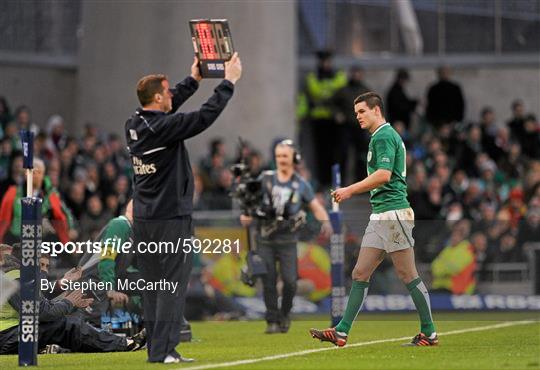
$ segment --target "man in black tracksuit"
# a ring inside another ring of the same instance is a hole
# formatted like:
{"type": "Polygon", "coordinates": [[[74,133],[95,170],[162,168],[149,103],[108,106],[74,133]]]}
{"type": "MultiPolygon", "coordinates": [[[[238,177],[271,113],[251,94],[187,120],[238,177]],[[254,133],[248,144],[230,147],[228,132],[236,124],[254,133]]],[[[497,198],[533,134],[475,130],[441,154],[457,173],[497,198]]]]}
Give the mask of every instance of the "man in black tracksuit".
{"type": "Polygon", "coordinates": [[[149,361],[169,363],[187,361],[174,350],[179,342],[186,288],[191,268],[191,253],[184,253],[182,246],[192,235],[192,223],[193,175],[184,141],[202,132],[216,120],[233,94],[235,82],[240,78],[242,69],[239,57],[236,53],[225,66],[225,79],[215,88],[214,93],[198,111],[187,113],[174,113],[197,89],[201,78],[196,57],[191,69],[191,75],[171,89],[165,75],[152,75],[141,78],[137,86],[137,94],[142,107],[126,122],[125,133],[134,170],[134,241],[136,246],[151,242],[172,242],[173,246],[180,245],[178,250],[170,250],[157,253],[137,253],[137,261],[143,280],[155,282],[162,280],[179,283],[176,291],[143,291],[143,304],[149,361]]]}

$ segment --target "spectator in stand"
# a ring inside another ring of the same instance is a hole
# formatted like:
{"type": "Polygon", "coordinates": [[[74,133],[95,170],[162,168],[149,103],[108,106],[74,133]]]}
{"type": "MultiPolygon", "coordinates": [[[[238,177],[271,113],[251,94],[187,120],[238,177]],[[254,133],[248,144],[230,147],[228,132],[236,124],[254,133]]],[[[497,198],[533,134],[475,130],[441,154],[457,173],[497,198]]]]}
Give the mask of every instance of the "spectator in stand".
{"type": "Polygon", "coordinates": [[[2,139],[0,142],[0,182],[6,180],[9,176],[10,167],[11,159],[13,152],[13,150],[10,139],[2,139]]]}
{"type": "Polygon", "coordinates": [[[511,233],[504,233],[500,238],[499,242],[495,244],[497,245],[491,250],[491,254],[488,258],[490,262],[500,263],[519,262],[524,262],[525,260],[522,249],[517,245],[517,241],[515,236],[511,233]]]}
{"type": "Polygon", "coordinates": [[[79,153],[81,157],[81,164],[86,165],[94,161],[93,157],[94,155],[95,149],[97,145],[97,138],[94,136],[85,136],[82,143],[82,148],[79,152],[79,153]]]}
{"type": "Polygon", "coordinates": [[[107,159],[107,151],[105,146],[101,144],[97,144],[95,148],[93,155],[93,160],[94,164],[98,167],[99,172],[102,168],[107,159]]]}
{"type": "Polygon", "coordinates": [[[4,140],[9,140],[14,151],[15,150],[20,150],[22,149],[21,144],[20,137],[19,137],[17,125],[15,121],[11,121],[6,124],[4,131],[4,140]]]}
{"type": "Polygon", "coordinates": [[[499,161],[507,156],[510,151],[510,147],[512,143],[510,136],[510,130],[506,127],[499,127],[497,130],[497,134],[495,139],[495,143],[496,149],[499,153],[500,156],[499,161]]]}
{"type": "Polygon", "coordinates": [[[114,193],[114,184],[118,176],[118,171],[113,162],[109,161],[105,162],[101,168],[101,174],[99,177],[100,179],[99,190],[103,200],[109,195],[114,193]]]}
{"type": "Polygon", "coordinates": [[[418,190],[410,192],[408,198],[413,209],[414,209],[416,222],[414,231],[414,237],[418,247],[414,252],[420,260],[425,261],[430,260],[429,256],[430,252],[427,246],[433,234],[433,227],[439,224],[435,221],[441,219],[442,201],[442,188],[440,179],[433,175],[428,181],[427,188],[423,186],[418,190]]]}
{"type": "Polygon", "coordinates": [[[65,132],[64,120],[61,116],[56,114],[51,116],[48,120],[47,125],[47,137],[48,135],[47,147],[50,152],[57,153],[66,147],[67,143],[67,136],[65,132]]]}
{"type": "Polygon", "coordinates": [[[22,184],[25,178],[25,171],[23,167],[23,157],[21,152],[17,151],[12,152],[7,163],[8,168],[7,177],[0,181],[0,194],[5,194],[10,186],[22,184]]]}
{"type": "MultiPolygon", "coordinates": [[[[418,161],[412,166],[413,170],[408,172],[407,180],[408,184],[408,190],[410,194],[414,194],[414,193],[423,191],[425,185],[427,181],[427,172],[425,166],[422,162],[418,161]]],[[[416,217],[418,212],[415,211],[416,217]]],[[[417,207],[412,207],[415,209],[417,207]]]]}
{"type": "MultiPolygon", "coordinates": [[[[540,161],[528,161],[528,168],[522,180],[523,182],[523,187],[526,192],[529,193],[540,183],[540,161]]],[[[539,195],[537,190],[536,194],[539,195]]]]}
{"type": "Polygon", "coordinates": [[[524,194],[522,189],[516,186],[510,193],[509,198],[507,203],[499,212],[498,218],[501,219],[510,221],[510,226],[513,231],[516,231],[518,227],[520,221],[526,213],[527,209],[526,205],[524,202],[524,194]]]}
{"type": "MultiPolygon", "coordinates": [[[[526,215],[524,220],[520,223],[517,236],[517,248],[521,250],[525,251],[525,243],[540,243],[540,206],[537,205],[529,209],[526,215]]],[[[538,199],[537,203],[540,203],[540,199],[538,199]]]]}
{"type": "Polygon", "coordinates": [[[369,92],[370,88],[364,83],[364,70],[359,66],[354,65],[350,69],[348,75],[348,80],[346,85],[337,91],[332,99],[335,123],[335,143],[336,147],[332,163],[340,163],[342,170],[342,175],[351,174],[351,181],[358,181],[366,177],[366,168],[365,159],[367,154],[368,138],[366,131],[361,129],[351,108],[352,103],[358,95],[369,92]],[[346,171],[347,167],[349,150],[353,150],[353,172],[346,171]]]}
{"type": "Polygon", "coordinates": [[[232,199],[229,195],[230,190],[233,182],[233,176],[230,170],[222,167],[217,175],[217,181],[214,187],[210,192],[206,198],[207,204],[210,210],[227,210],[232,209],[232,199]]]}
{"type": "Polygon", "coordinates": [[[464,218],[473,220],[477,219],[479,211],[480,204],[483,198],[484,199],[481,185],[479,180],[474,179],[470,183],[468,187],[463,196],[462,204],[464,211],[464,218]]]}
{"type": "Polygon", "coordinates": [[[215,138],[210,141],[209,146],[208,155],[200,160],[199,166],[200,170],[207,174],[211,172],[213,166],[212,162],[212,158],[216,155],[223,159],[224,166],[227,164],[226,155],[226,147],[223,138],[215,138]]]}
{"type": "Polygon", "coordinates": [[[115,186],[115,191],[118,196],[118,200],[120,208],[124,208],[127,204],[130,198],[130,190],[131,192],[130,183],[128,177],[124,175],[120,175],[116,181],[115,186]]]}
{"type": "Polygon", "coordinates": [[[437,70],[439,81],[430,86],[427,95],[427,102],[426,117],[428,122],[432,124],[434,128],[438,129],[445,125],[449,125],[453,126],[454,123],[463,121],[465,109],[465,103],[460,85],[450,80],[451,72],[449,66],[442,66],[437,70]]]}
{"type": "Polygon", "coordinates": [[[434,171],[435,163],[435,158],[436,154],[442,151],[443,151],[442,145],[440,140],[438,138],[434,137],[427,143],[427,151],[425,161],[426,167],[429,173],[431,173],[434,171]]]}
{"type": "Polygon", "coordinates": [[[435,259],[432,264],[432,270],[433,278],[432,287],[434,291],[447,292],[454,294],[473,294],[476,286],[475,272],[477,266],[475,249],[468,239],[470,227],[469,221],[465,220],[461,220],[455,224],[447,245],[435,259]]]}
{"type": "Polygon", "coordinates": [[[418,103],[418,99],[412,99],[407,96],[406,87],[410,80],[409,72],[405,69],[398,69],[394,82],[387,94],[386,99],[386,106],[388,118],[388,121],[393,123],[397,121],[402,121],[408,131],[411,123],[411,117],[415,110],[418,103]]]}
{"type": "Polygon", "coordinates": [[[517,143],[512,143],[509,147],[509,151],[499,162],[499,164],[501,171],[509,182],[516,183],[525,176],[527,164],[527,158],[522,155],[521,150],[521,146],[517,143]]]}
{"type": "Polygon", "coordinates": [[[36,135],[38,134],[40,130],[38,126],[32,120],[31,111],[29,107],[23,105],[18,107],[15,111],[14,118],[17,128],[17,132],[23,129],[28,130],[32,132],[36,135]]]}
{"type": "Polygon", "coordinates": [[[303,84],[302,93],[298,98],[297,115],[300,121],[300,145],[308,164],[314,171],[314,176],[323,187],[331,184],[331,166],[339,155],[337,151],[343,150],[338,145],[338,131],[333,106],[333,99],[336,93],[347,84],[347,77],[345,71],[335,71],[333,64],[333,53],[327,50],[317,51],[317,70],[307,74],[303,84]]]}
{"type": "Polygon", "coordinates": [[[483,232],[475,232],[471,237],[471,244],[475,250],[476,264],[476,275],[479,280],[485,280],[485,268],[488,261],[488,245],[487,238],[483,232]]]}
{"type": "Polygon", "coordinates": [[[478,175],[474,160],[480,153],[485,152],[482,143],[482,133],[480,127],[476,125],[471,125],[467,131],[466,140],[460,144],[457,150],[457,168],[464,169],[467,175],[477,177],[478,175]]]}
{"type": "Polygon", "coordinates": [[[131,164],[128,152],[127,151],[123,142],[118,135],[114,134],[110,134],[107,143],[109,155],[109,161],[113,162],[116,167],[121,173],[125,174],[125,170],[131,168],[131,164]]]}
{"type": "Polygon", "coordinates": [[[540,159],[540,126],[535,116],[530,114],[525,117],[524,123],[524,127],[523,138],[521,144],[522,150],[524,155],[531,159],[536,160],[540,159]]]}
{"type": "MultiPolygon", "coordinates": [[[[33,184],[34,196],[38,196],[43,199],[42,212],[43,218],[50,220],[56,233],[56,237],[63,243],[67,243],[70,239],[69,231],[73,226],[73,219],[69,210],[62,201],[59,193],[51,184],[50,180],[45,174],[46,169],[44,162],[40,159],[34,158],[33,184]]],[[[26,196],[26,188],[21,185],[10,185],[2,200],[0,207],[0,242],[12,243],[20,241],[21,225],[21,198],[26,196]]],[[[46,235],[44,235],[42,240],[46,240],[46,235]]]]}
{"type": "Polygon", "coordinates": [[[87,197],[91,196],[95,194],[98,194],[99,190],[100,179],[99,174],[98,167],[95,163],[91,162],[86,166],[87,175],[85,184],[86,188],[86,193],[87,197]]]}
{"type": "Polygon", "coordinates": [[[411,136],[404,123],[403,122],[398,120],[399,121],[393,121],[392,124],[393,127],[402,139],[406,147],[410,147],[411,143],[411,136]]]}
{"type": "Polygon", "coordinates": [[[481,130],[481,140],[482,146],[489,156],[496,162],[500,159],[503,154],[496,145],[497,132],[498,130],[497,128],[495,114],[493,108],[486,106],[481,110],[480,119],[479,125],[481,130]]]}
{"type": "Polygon", "coordinates": [[[442,185],[440,179],[434,176],[429,179],[427,188],[409,194],[409,200],[413,209],[415,210],[416,219],[421,220],[434,220],[439,219],[442,206],[442,185]]]}
{"type": "Polygon", "coordinates": [[[194,180],[194,191],[193,202],[194,210],[198,211],[201,210],[205,210],[209,209],[206,199],[205,194],[203,181],[199,172],[194,166],[193,170],[194,180]]]}
{"type": "Polygon", "coordinates": [[[10,108],[6,98],[4,96],[0,96],[0,138],[2,137],[4,129],[8,122],[12,121],[13,117],[12,117],[10,108]]]}
{"type": "Polygon", "coordinates": [[[456,169],[452,175],[450,182],[446,183],[443,189],[443,199],[445,204],[449,204],[455,202],[460,202],[462,199],[464,194],[468,187],[470,182],[468,177],[466,173],[461,169],[456,169]]]}
{"type": "MultiPolygon", "coordinates": [[[[210,158],[206,158],[200,162],[205,166],[201,170],[201,175],[204,182],[204,187],[209,190],[214,190],[217,186],[219,179],[220,174],[222,170],[226,168],[225,158],[223,154],[219,151],[214,151],[210,158]]],[[[248,157],[246,157],[246,162],[247,164],[248,157]]]]}
{"type": "Polygon", "coordinates": [[[120,214],[121,209],[120,209],[118,200],[118,196],[113,192],[114,193],[109,193],[105,198],[105,206],[107,211],[115,217],[118,217],[120,214]]]}
{"type": "Polygon", "coordinates": [[[86,210],[82,215],[80,220],[81,238],[83,241],[90,240],[96,240],[99,233],[108,221],[113,218],[108,209],[104,209],[101,199],[98,195],[93,195],[88,198],[86,210]]]}
{"type": "Polygon", "coordinates": [[[68,206],[76,220],[80,220],[86,208],[85,187],[84,183],[76,181],[71,184],[68,194],[66,198],[66,205],[68,206]]]}
{"type": "Polygon", "coordinates": [[[512,117],[507,123],[508,128],[510,129],[511,137],[515,142],[522,143],[525,132],[524,123],[525,125],[525,107],[523,101],[519,100],[513,101],[511,106],[512,112],[512,117]]]}
{"type": "Polygon", "coordinates": [[[57,189],[60,189],[60,182],[61,164],[59,160],[55,157],[50,160],[47,169],[47,176],[50,178],[52,186],[57,189]]]}
{"type": "Polygon", "coordinates": [[[499,201],[501,197],[500,191],[504,184],[499,184],[496,179],[497,171],[497,167],[495,163],[490,159],[489,159],[478,166],[481,174],[481,177],[479,181],[484,196],[484,200],[491,201],[499,201]]]}

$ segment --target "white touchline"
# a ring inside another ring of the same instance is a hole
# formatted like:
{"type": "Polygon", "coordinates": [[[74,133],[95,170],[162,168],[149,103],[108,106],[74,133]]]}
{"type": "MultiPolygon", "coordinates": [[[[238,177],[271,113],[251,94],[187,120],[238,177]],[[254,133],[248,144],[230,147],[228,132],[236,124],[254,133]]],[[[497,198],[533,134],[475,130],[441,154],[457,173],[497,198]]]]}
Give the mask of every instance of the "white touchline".
{"type": "MultiPolygon", "coordinates": [[[[345,347],[329,347],[286,353],[275,355],[249,359],[220,363],[215,363],[190,367],[182,367],[175,370],[200,370],[224,367],[229,367],[243,365],[260,362],[276,360],[286,358],[333,350],[346,350],[347,348],[364,346],[389,342],[411,340],[410,336],[407,337],[393,338],[347,344],[345,347]]],[[[458,330],[449,331],[444,333],[438,333],[439,336],[444,335],[451,335],[502,328],[513,326],[531,324],[539,321],[533,320],[524,320],[526,321],[507,322],[491,325],[458,330]]]]}

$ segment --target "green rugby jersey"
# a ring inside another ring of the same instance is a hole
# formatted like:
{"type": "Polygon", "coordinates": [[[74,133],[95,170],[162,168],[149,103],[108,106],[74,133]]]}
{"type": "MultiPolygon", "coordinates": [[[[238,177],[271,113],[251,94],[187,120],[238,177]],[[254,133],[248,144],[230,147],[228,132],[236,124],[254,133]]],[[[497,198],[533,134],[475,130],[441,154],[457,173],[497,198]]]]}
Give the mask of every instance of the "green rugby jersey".
{"type": "Polygon", "coordinates": [[[97,238],[102,244],[102,253],[100,253],[100,261],[97,267],[100,280],[104,282],[111,282],[115,288],[116,286],[116,270],[118,250],[124,243],[128,242],[133,243],[132,234],[132,226],[128,219],[122,215],[111,220],[102,230],[97,238]]]}
{"type": "Polygon", "coordinates": [[[380,213],[392,210],[397,210],[410,207],[407,197],[406,172],[406,151],[404,143],[398,133],[393,129],[389,123],[385,123],[372,134],[369,144],[367,160],[367,173],[369,175],[379,169],[390,170],[392,174],[389,182],[377,188],[370,191],[370,199],[373,213],[380,213]]]}

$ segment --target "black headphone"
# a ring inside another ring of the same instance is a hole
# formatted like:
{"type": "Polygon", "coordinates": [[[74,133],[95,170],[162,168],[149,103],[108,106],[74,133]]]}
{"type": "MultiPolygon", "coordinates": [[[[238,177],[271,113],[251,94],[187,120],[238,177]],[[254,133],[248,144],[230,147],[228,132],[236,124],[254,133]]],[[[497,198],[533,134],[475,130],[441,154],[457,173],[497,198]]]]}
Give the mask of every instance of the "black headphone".
{"type": "Polygon", "coordinates": [[[293,149],[293,164],[297,165],[301,163],[302,157],[300,153],[297,149],[292,139],[285,139],[281,141],[276,145],[284,145],[288,146],[293,149]]]}

